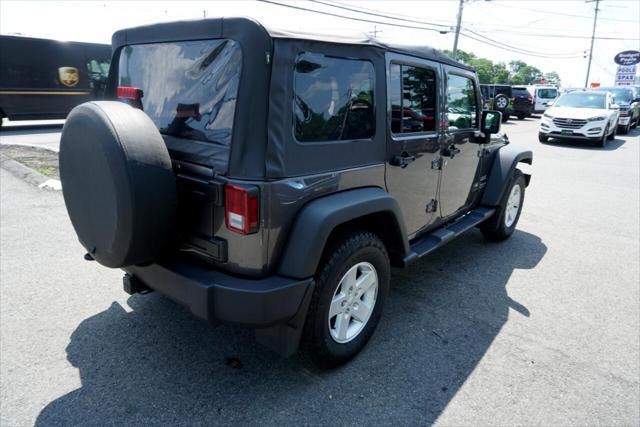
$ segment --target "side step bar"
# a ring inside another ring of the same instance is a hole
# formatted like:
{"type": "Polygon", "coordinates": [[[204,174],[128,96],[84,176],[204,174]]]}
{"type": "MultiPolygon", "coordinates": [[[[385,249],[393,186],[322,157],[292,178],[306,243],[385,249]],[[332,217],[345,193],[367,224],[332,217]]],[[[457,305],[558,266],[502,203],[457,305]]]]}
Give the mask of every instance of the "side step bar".
{"type": "Polygon", "coordinates": [[[491,217],[497,209],[494,208],[478,207],[454,222],[438,228],[415,241],[410,247],[411,251],[404,260],[406,265],[432,252],[460,235],[491,217]]]}

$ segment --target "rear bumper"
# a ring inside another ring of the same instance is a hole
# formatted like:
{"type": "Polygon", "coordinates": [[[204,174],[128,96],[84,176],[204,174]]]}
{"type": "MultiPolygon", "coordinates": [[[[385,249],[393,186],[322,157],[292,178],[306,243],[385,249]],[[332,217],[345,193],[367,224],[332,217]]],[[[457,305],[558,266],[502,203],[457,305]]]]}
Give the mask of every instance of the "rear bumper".
{"type": "Polygon", "coordinates": [[[216,270],[210,270],[198,264],[181,261],[173,261],[167,263],[128,267],[124,269],[131,277],[125,276],[125,280],[139,280],[145,285],[188,307],[194,315],[213,323],[222,322],[239,324],[257,328],[286,323],[303,309],[305,295],[312,290],[312,278],[300,280],[277,276],[272,276],[261,279],[251,279],[232,276],[216,270]]]}

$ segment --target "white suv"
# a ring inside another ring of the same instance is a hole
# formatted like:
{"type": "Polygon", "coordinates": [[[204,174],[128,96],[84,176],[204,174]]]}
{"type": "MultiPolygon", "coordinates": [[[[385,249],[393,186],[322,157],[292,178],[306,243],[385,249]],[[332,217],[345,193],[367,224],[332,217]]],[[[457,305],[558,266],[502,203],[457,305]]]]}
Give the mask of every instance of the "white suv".
{"type": "Polygon", "coordinates": [[[539,142],[547,142],[551,138],[592,141],[601,147],[605,146],[608,140],[613,140],[615,136],[620,107],[614,103],[614,97],[608,92],[582,91],[575,91],[563,95],[543,114],[539,127],[539,142]]]}

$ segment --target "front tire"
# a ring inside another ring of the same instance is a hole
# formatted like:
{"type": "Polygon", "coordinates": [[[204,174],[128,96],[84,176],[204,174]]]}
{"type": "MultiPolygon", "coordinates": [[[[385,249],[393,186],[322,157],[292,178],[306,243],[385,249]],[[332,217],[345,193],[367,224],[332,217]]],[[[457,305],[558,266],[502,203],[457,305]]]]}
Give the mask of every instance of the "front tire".
{"type": "Polygon", "coordinates": [[[485,238],[492,241],[501,241],[505,240],[511,236],[515,230],[522,210],[524,200],[526,183],[524,175],[519,169],[515,169],[502,201],[496,213],[488,220],[484,223],[480,225],[480,229],[485,238]]]}
{"type": "Polygon", "coordinates": [[[316,275],[316,283],[308,312],[302,339],[301,351],[303,355],[322,368],[336,367],[348,361],[361,351],[373,334],[379,321],[388,292],[390,277],[390,262],[384,243],[374,234],[369,232],[351,232],[332,244],[322,260],[316,275]]]}
{"type": "Polygon", "coordinates": [[[608,138],[609,127],[607,126],[604,131],[602,136],[601,139],[596,142],[596,145],[601,148],[602,148],[606,147],[607,141],[609,137],[608,138]]]}

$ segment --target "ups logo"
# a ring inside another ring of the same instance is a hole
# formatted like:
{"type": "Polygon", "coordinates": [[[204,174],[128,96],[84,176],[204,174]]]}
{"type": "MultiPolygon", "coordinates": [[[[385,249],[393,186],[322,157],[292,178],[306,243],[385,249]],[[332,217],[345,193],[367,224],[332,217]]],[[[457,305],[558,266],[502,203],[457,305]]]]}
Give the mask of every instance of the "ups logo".
{"type": "Polygon", "coordinates": [[[58,70],[58,75],[60,83],[68,87],[72,87],[76,86],[79,81],[79,73],[77,68],[73,67],[60,67],[58,70]]]}

